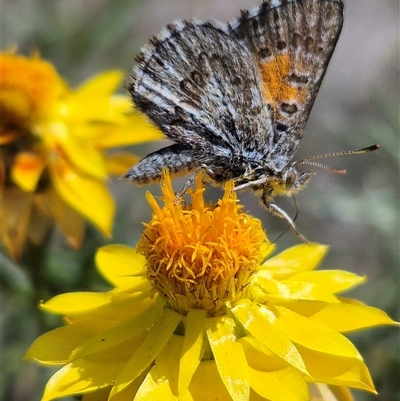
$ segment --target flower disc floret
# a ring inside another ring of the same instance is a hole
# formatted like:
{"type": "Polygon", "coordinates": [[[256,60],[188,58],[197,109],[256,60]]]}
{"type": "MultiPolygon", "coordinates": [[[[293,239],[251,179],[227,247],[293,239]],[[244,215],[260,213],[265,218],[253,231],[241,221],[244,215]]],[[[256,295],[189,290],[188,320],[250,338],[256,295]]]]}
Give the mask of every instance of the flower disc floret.
{"type": "Polygon", "coordinates": [[[204,189],[199,174],[196,188],[191,194],[192,202],[190,207],[184,207],[181,202],[176,202],[170,179],[164,177],[162,188],[165,206],[161,208],[151,194],[147,193],[147,198],[153,210],[153,218],[144,231],[137,249],[146,257],[148,265],[147,276],[156,289],[166,296],[174,309],[184,314],[193,307],[207,310],[210,316],[224,313],[226,304],[236,302],[242,297],[250,278],[263,258],[261,248],[268,245],[267,240],[260,221],[242,212],[232,185],[228,184],[223,197],[215,207],[204,203],[203,195],[204,189]]]}

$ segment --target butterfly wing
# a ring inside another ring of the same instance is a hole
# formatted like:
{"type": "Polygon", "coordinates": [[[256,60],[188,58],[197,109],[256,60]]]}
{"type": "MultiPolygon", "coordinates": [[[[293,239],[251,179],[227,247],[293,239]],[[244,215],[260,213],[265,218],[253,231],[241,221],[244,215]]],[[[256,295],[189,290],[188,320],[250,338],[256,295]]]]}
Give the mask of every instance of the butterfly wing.
{"type": "Polygon", "coordinates": [[[128,87],[136,106],[148,116],[170,139],[193,150],[194,157],[201,158],[208,148],[213,152],[217,148],[235,151],[244,146],[249,146],[246,142],[250,137],[250,147],[263,148],[264,144],[256,141],[267,141],[269,137],[264,134],[271,131],[272,125],[267,106],[260,89],[260,82],[256,65],[246,47],[230,36],[225,25],[215,22],[203,23],[196,21],[179,21],[169,25],[158,36],[151,39],[149,45],[143,49],[136,59],[137,64],[131,76],[128,87]],[[258,139],[248,134],[250,130],[261,133],[258,139]]]}
{"type": "Polygon", "coordinates": [[[278,170],[284,167],[292,158],[299,145],[312,107],[340,33],[343,20],[343,3],[339,0],[266,0],[262,5],[249,11],[242,11],[241,16],[228,24],[232,36],[243,43],[250,51],[257,65],[262,85],[262,92],[270,108],[274,126],[274,146],[270,149],[266,149],[269,158],[275,160],[275,166],[278,170]]]}

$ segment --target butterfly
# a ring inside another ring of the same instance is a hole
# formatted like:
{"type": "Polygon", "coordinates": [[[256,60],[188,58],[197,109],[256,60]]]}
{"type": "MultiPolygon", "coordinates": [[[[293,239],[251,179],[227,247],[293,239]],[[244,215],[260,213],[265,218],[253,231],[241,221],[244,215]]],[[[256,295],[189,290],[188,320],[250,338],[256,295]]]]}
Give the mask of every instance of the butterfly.
{"type": "Polygon", "coordinates": [[[278,194],[291,196],[304,187],[314,174],[310,171],[299,172],[297,166],[303,164],[320,165],[313,160],[331,156],[365,153],[377,149],[378,145],[356,150],[314,156],[296,162],[292,160],[302,138],[310,112],[340,34],[343,22],[343,4],[341,0],[266,0],[260,6],[248,11],[242,11],[240,16],[227,24],[214,21],[204,23],[197,20],[178,21],[168,25],[159,35],[152,37],[136,58],[136,65],[126,85],[135,105],[141,111],[172,140],[173,144],[148,155],[131,168],[124,176],[136,184],[145,184],[160,180],[163,168],[168,168],[173,176],[191,173],[187,182],[176,195],[181,196],[193,182],[196,175],[202,170],[218,184],[233,180],[236,190],[250,188],[260,194],[261,203],[273,214],[285,219],[294,232],[302,241],[309,242],[299,232],[290,216],[273,201],[278,194]]]}

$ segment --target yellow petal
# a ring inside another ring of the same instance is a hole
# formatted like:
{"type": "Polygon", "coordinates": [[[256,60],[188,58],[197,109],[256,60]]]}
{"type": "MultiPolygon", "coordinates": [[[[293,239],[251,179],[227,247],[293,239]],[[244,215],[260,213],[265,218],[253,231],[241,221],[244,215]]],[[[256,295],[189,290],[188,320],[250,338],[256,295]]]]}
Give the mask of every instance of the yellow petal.
{"type": "Polygon", "coordinates": [[[350,272],[339,270],[322,270],[318,271],[312,271],[302,272],[291,277],[288,280],[309,282],[317,284],[328,291],[332,293],[342,292],[347,289],[353,288],[355,286],[365,281],[365,277],[362,277],[350,272]]]}
{"type": "Polygon", "coordinates": [[[42,156],[38,154],[31,151],[21,151],[15,156],[14,163],[11,169],[11,178],[15,184],[25,191],[29,192],[33,192],[36,188],[37,184],[45,166],[45,164],[42,156]]]}
{"type": "MultiPolygon", "coordinates": [[[[113,300],[114,304],[119,300],[123,302],[130,298],[132,302],[138,303],[140,299],[141,300],[147,303],[146,297],[151,297],[152,303],[157,298],[157,294],[154,298],[154,293],[153,288],[149,280],[145,277],[137,276],[125,281],[127,282],[120,285],[112,290],[113,300]]],[[[164,304],[166,300],[164,300],[159,303],[164,304]]]]}
{"type": "Polygon", "coordinates": [[[42,310],[63,315],[72,315],[78,313],[89,311],[95,308],[108,304],[111,300],[111,296],[107,293],[78,292],[74,293],[68,293],[59,295],[40,305],[42,310]]]}
{"type": "Polygon", "coordinates": [[[126,351],[136,344],[137,340],[135,336],[131,339],[121,344],[118,344],[101,352],[90,355],[90,357],[77,359],[66,365],[53,375],[51,379],[48,381],[42,401],[46,401],[62,397],[88,393],[112,385],[127,362],[131,353],[126,351]]]}
{"type": "Polygon", "coordinates": [[[311,300],[328,302],[333,303],[339,301],[333,294],[317,284],[290,280],[278,281],[269,278],[269,274],[263,271],[259,271],[254,276],[252,284],[254,286],[258,285],[263,291],[265,299],[258,298],[258,301],[264,303],[270,300],[278,301],[302,300],[311,301],[311,300]]]}
{"type": "Polygon", "coordinates": [[[122,390],[127,386],[139,375],[152,364],[159,353],[161,351],[172,335],[176,327],[181,320],[183,316],[173,311],[165,308],[163,311],[163,316],[160,316],[148,333],[146,337],[125,366],[121,373],[118,377],[112,390],[110,396],[112,396],[122,390]]]}
{"type": "MultiPolygon", "coordinates": [[[[60,114],[64,115],[64,124],[69,127],[75,138],[82,140],[86,140],[97,149],[105,149],[99,145],[105,136],[112,136],[116,133],[116,140],[109,140],[109,143],[113,143],[112,147],[123,145],[117,140],[127,137],[121,134],[121,130],[125,129],[132,132],[127,115],[131,107],[131,105],[126,97],[121,104],[116,96],[102,95],[94,97],[93,96],[83,97],[70,97],[67,102],[60,107],[60,114]],[[87,104],[89,107],[82,107],[82,104],[87,104]]],[[[131,134],[131,144],[135,142],[131,134]]]]}
{"type": "Polygon", "coordinates": [[[362,358],[353,344],[345,337],[339,333],[321,324],[300,315],[280,306],[276,306],[277,313],[278,317],[274,326],[282,331],[290,340],[312,350],[329,354],[351,358],[357,358],[361,360],[362,358]]]}
{"type": "MultiPolygon", "coordinates": [[[[53,188],[49,188],[48,190],[40,192],[35,197],[35,202],[42,210],[50,216],[52,216],[67,239],[68,243],[75,249],[79,249],[82,243],[85,231],[85,222],[82,216],[67,204],[53,188]]],[[[42,216],[41,220],[43,220],[42,216]]]]}
{"type": "Polygon", "coordinates": [[[82,398],[82,401],[108,401],[108,399],[111,387],[105,387],[90,393],[85,394],[82,398]]]}
{"type": "Polygon", "coordinates": [[[59,159],[64,159],[66,163],[74,165],[76,168],[94,178],[103,179],[107,177],[104,161],[101,153],[95,148],[91,142],[85,138],[78,138],[78,132],[76,125],[66,124],[60,121],[55,121],[41,126],[41,130],[40,134],[48,149],[48,159],[53,160],[54,163],[59,159]]]}
{"type": "Polygon", "coordinates": [[[41,306],[44,310],[48,310],[49,312],[67,315],[70,322],[74,322],[79,320],[97,318],[116,322],[130,318],[139,310],[147,308],[150,304],[154,304],[154,299],[150,298],[150,290],[148,285],[145,289],[141,288],[139,292],[118,293],[113,290],[107,293],[73,293],[60,295],[53,298],[41,306]]]}
{"type": "Polygon", "coordinates": [[[250,368],[250,381],[252,389],[265,398],[262,399],[277,400],[300,400],[307,399],[307,387],[304,379],[301,373],[296,369],[290,366],[282,359],[272,352],[265,346],[251,336],[248,335],[239,339],[244,349],[247,361],[250,368]]]}
{"type": "MultiPolygon", "coordinates": [[[[263,242],[260,248],[262,254],[264,262],[268,256],[274,251],[276,247],[275,245],[268,242],[263,242]]],[[[260,265],[260,269],[263,269],[262,265],[261,267],[260,265]]]]}
{"type": "Polygon", "coordinates": [[[343,386],[336,386],[328,385],[320,383],[309,383],[310,393],[310,397],[311,395],[310,401],[354,401],[349,389],[343,386]]]}
{"type": "MultiPolygon", "coordinates": [[[[63,397],[74,395],[79,395],[100,389],[102,387],[108,387],[106,382],[104,380],[99,382],[82,377],[82,367],[89,368],[81,363],[79,366],[71,363],[66,365],[54,374],[47,383],[42,399],[42,401],[48,401],[63,397]]],[[[89,369],[94,365],[90,364],[89,369]]]]}
{"type": "MultiPolygon", "coordinates": [[[[77,90],[70,95],[64,102],[59,105],[59,114],[69,126],[73,126],[77,137],[91,139],[96,139],[95,132],[80,130],[83,128],[92,126],[95,130],[99,129],[100,135],[103,135],[102,129],[105,128],[111,133],[109,129],[117,126],[126,124],[127,120],[126,115],[132,107],[128,97],[120,95],[113,95],[116,88],[120,85],[121,77],[121,72],[110,71],[99,75],[86,82],[77,90]]],[[[92,145],[96,143],[91,141],[92,145]]]]}
{"type": "Polygon", "coordinates": [[[178,391],[177,387],[178,383],[179,367],[179,357],[182,351],[182,346],[183,340],[182,336],[173,335],[165,346],[163,350],[156,359],[155,365],[153,366],[140,387],[135,397],[135,401],[147,401],[152,400],[173,401],[181,399],[178,395],[178,391]]]}
{"type": "Polygon", "coordinates": [[[297,347],[302,356],[313,379],[316,382],[349,387],[357,388],[373,392],[375,391],[370,375],[366,366],[363,361],[357,358],[350,358],[327,354],[314,351],[297,344],[297,347]]]}
{"type": "Polygon", "coordinates": [[[236,341],[236,337],[234,332],[235,326],[233,319],[224,316],[207,319],[206,325],[207,329],[207,334],[217,367],[222,380],[231,396],[234,401],[248,401],[250,393],[250,386],[247,362],[241,344],[236,341]]]}
{"type": "Polygon", "coordinates": [[[341,303],[329,304],[321,303],[318,308],[314,308],[308,303],[298,303],[286,304],[284,306],[301,315],[306,316],[315,321],[323,324],[328,327],[341,333],[357,330],[369,327],[384,325],[398,325],[385,312],[380,309],[365,305],[357,305],[341,303]]]}
{"type": "Polygon", "coordinates": [[[60,195],[71,207],[75,209],[96,226],[107,236],[111,236],[111,226],[115,208],[113,200],[105,184],[101,181],[87,176],[78,171],[71,166],[63,162],[53,163],[53,168],[50,170],[53,183],[56,189],[60,195]]]}
{"type": "Polygon", "coordinates": [[[261,269],[269,270],[275,279],[283,279],[289,277],[294,274],[304,271],[309,271],[315,269],[329,248],[323,245],[315,244],[302,244],[290,248],[282,252],[268,260],[261,266],[261,269]]]}
{"type": "Polygon", "coordinates": [[[88,80],[77,89],[74,93],[75,96],[80,97],[89,97],[103,96],[108,94],[112,94],[119,86],[125,74],[121,71],[115,70],[101,73],[92,78],[88,80]]]}
{"type": "Polygon", "coordinates": [[[100,149],[107,149],[112,147],[133,145],[156,140],[165,139],[164,135],[156,126],[146,119],[144,115],[138,111],[133,109],[131,104],[127,102],[123,121],[119,120],[119,126],[111,126],[108,128],[105,126],[99,131],[93,139],[93,144],[100,149]]]}
{"type": "Polygon", "coordinates": [[[129,153],[118,152],[106,157],[105,161],[106,169],[109,174],[117,176],[121,176],[122,174],[126,173],[126,171],[140,160],[140,158],[129,153]]]}
{"type": "Polygon", "coordinates": [[[72,352],[82,343],[86,341],[97,333],[107,329],[111,323],[96,319],[92,319],[55,329],[40,336],[30,347],[23,359],[33,359],[44,364],[64,364],[71,361],[70,357],[72,352]]]}
{"type": "Polygon", "coordinates": [[[289,367],[284,369],[272,371],[260,371],[250,368],[250,380],[252,389],[267,400],[276,401],[308,401],[309,399],[308,389],[305,381],[301,374],[296,369],[289,367]]]}
{"type": "MultiPolygon", "coordinates": [[[[73,130],[67,135],[64,134],[58,135],[56,144],[54,145],[63,158],[65,158],[78,169],[82,172],[93,178],[96,178],[100,180],[107,178],[107,173],[103,155],[88,141],[75,139],[73,130]]],[[[54,132],[52,136],[55,136],[54,132]]]]}
{"type": "MultiPolygon", "coordinates": [[[[139,388],[142,384],[146,377],[150,369],[151,368],[147,368],[146,370],[127,386],[122,390],[112,396],[110,395],[107,401],[130,401],[135,400],[135,397],[139,388]]],[[[98,400],[93,400],[96,401],[98,400]]]]}
{"type": "Polygon", "coordinates": [[[81,343],[74,352],[71,358],[76,359],[87,356],[97,352],[102,351],[115,345],[122,343],[135,335],[139,335],[153,326],[159,315],[159,311],[154,302],[144,309],[140,309],[134,316],[110,327],[93,336],[86,341],[81,343]]]}
{"type": "Polygon", "coordinates": [[[254,337],[268,348],[279,357],[305,374],[308,375],[306,367],[297,349],[291,341],[287,338],[286,334],[277,329],[275,325],[276,319],[275,315],[268,309],[262,306],[255,305],[249,301],[245,301],[243,300],[231,310],[233,313],[243,325],[254,337]]]}
{"type": "Polygon", "coordinates": [[[197,309],[199,310],[191,310],[187,313],[185,323],[185,332],[179,370],[179,393],[182,397],[188,389],[191,380],[201,360],[204,340],[204,331],[207,312],[204,310],[197,309]]]}
{"type": "Polygon", "coordinates": [[[93,309],[77,311],[68,315],[68,319],[72,322],[79,321],[83,319],[87,319],[96,318],[108,320],[115,322],[128,319],[134,315],[135,315],[136,311],[147,308],[150,304],[154,304],[155,300],[149,297],[151,296],[149,285],[144,289],[142,285],[138,292],[128,292],[118,291],[119,289],[109,291],[108,294],[110,297],[110,302],[106,304],[93,309]]]}
{"type": "Polygon", "coordinates": [[[184,395],[182,401],[196,401],[215,400],[216,395],[218,395],[218,401],[232,401],[232,398],[227,390],[226,386],[222,380],[216,365],[215,361],[211,360],[202,361],[198,367],[192,380],[189,387],[189,391],[184,395]]]}
{"type": "Polygon", "coordinates": [[[283,359],[279,357],[263,344],[259,341],[252,335],[246,335],[245,337],[241,337],[238,341],[243,347],[248,365],[255,370],[262,371],[272,371],[284,369],[290,366],[283,359]]]}
{"type": "Polygon", "coordinates": [[[109,245],[101,248],[96,252],[95,262],[99,271],[109,282],[115,286],[130,285],[135,283],[136,277],[144,278],[146,273],[145,270],[146,259],[134,249],[123,245],[109,245]]]}

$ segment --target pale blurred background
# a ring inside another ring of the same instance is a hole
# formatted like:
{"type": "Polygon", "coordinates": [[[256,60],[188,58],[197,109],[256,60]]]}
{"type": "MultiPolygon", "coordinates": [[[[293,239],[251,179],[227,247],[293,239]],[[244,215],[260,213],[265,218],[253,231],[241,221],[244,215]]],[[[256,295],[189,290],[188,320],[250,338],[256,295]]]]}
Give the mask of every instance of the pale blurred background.
{"type": "MultiPolygon", "coordinates": [[[[367,283],[347,295],[383,309],[393,318],[399,320],[399,77],[399,0],[346,0],[345,5],[345,21],[343,30],[312,112],[300,149],[295,159],[322,153],[352,149],[379,143],[382,149],[367,155],[328,159],[323,163],[336,168],[347,169],[347,175],[341,176],[317,169],[317,175],[303,192],[296,197],[299,209],[298,228],[310,240],[331,245],[331,250],[322,267],[344,269],[368,276],[367,283]]],[[[2,0],[2,49],[7,50],[16,45],[24,55],[38,49],[44,59],[51,61],[71,86],[76,86],[93,75],[107,69],[123,69],[127,74],[132,67],[134,55],[152,34],[156,34],[168,23],[176,19],[189,18],[228,20],[238,15],[240,9],[251,8],[259,3],[254,0],[163,0],[2,0]]],[[[1,288],[2,318],[1,344],[2,358],[0,392],[3,401],[37,401],[51,372],[20,360],[29,344],[44,330],[57,326],[59,322],[37,312],[29,273],[20,267],[13,269],[10,261],[2,256],[1,288]]],[[[93,268],[93,256],[96,248],[107,242],[89,227],[84,248],[77,254],[68,249],[56,233],[49,254],[45,255],[42,274],[48,285],[47,298],[65,291],[101,289],[104,285],[93,268]]],[[[350,335],[365,358],[379,393],[377,397],[354,390],[356,401],[394,401],[400,399],[399,331],[394,328],[380,328],[350,335]]],[[[113,180],[109,185],[116,197],[117,209],[113,242],[135,246],[141,232],[141,222],[151,219],[150,209],[144,199],[145,188],[136,189],[123,180],[113,180]]],[[[272,241],[286,228],[284,222],[267,214],[255,197],[245,192],[240,195],[246,209],[262,220],[272,241]]],[[[298,239],[289,231],[277,241],[278,250],[298,243],[298,239]]],[[[132,148],[132,152],[142,156],[166,143],[159,143],[132,148]]],[[[290,199],[278,199],[278,203],[293,215],[294,209],[290,199]]],[[[217,200],[222,191],[210,187],[208,194],[211,201],[217,200]]],[[[152,186],[151,191],[159,193],[158,186],[152,186]]],[[[175,184],[178,190],[183,180],[175,184]]]]}

